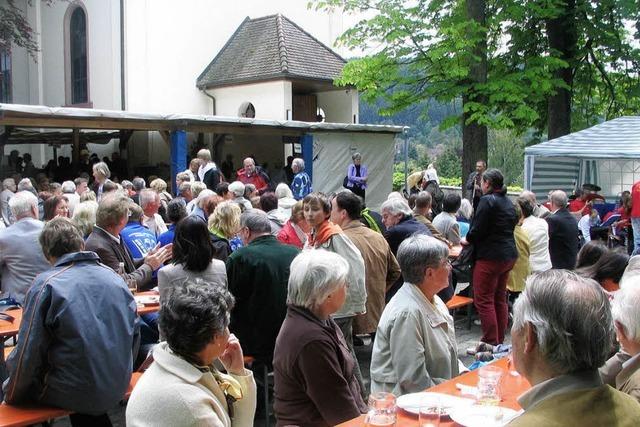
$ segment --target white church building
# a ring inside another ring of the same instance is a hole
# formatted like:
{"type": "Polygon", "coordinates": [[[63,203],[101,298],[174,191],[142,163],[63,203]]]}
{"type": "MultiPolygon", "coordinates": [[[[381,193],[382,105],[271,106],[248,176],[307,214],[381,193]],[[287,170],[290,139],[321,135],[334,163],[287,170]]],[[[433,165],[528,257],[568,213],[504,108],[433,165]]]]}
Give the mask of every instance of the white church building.
{"type": "MultiPolygon", "coordinates": [[[[0,103],[83,108],[148,113],[255,118],[259,120],[359,124],[358,94],[356,89],[335,86],[332,81],[339,76],[349,52],[340,50],[333,44],[337,37],[357,19],[337,12],[308,10],[306,0],[248,0],[240,7],[232,2],[204,0],[79,0],[52,2],[17,0],[33,28],[40,50],[31,55],[16,45],[10,51],[0,51],[0,103]]],[[[243,157],[250,155],[271,168],[280,168],[287,155],[302,154],[299,138],[276,132],[261,134],[228,131],[223,133],[195,132],[186,134],[192,153],[197,145],[212,148],[216,161],[231,157],[239,168],[243,157]]],[[[81,139],[83,144],[91,140],[87,148],[102,157],[117,151],[128,160],[129,168],[169,163],[170,149],[166,133],[137,131],[123,141],[110,136],[81,139]]],[[[31,153],[35,164],[39,166],[56,155],[71,156],[71,143],[31,144],[23,134],[18,147],[9,136],[3,142],[5,156],[13,149],[31,153]]],[[[335,134],[329,139],[350,141],[342,159],[345,172],[350,152],[359,151],[365,138],[339,137],[335,134]]],[[[397,130],[387,130],[383,153],[388,156],[397,130]]],[[[386,171],[393,162],[384,160],[386,171]]],[[[315,151],[322,148],[314,141],[315,151]]]]}

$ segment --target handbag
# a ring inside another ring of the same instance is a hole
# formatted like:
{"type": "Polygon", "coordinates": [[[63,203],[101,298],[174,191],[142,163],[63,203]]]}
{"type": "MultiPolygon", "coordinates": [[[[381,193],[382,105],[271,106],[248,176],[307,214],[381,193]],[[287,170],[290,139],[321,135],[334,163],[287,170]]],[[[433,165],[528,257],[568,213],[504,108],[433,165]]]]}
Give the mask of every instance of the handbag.
{"type": "Polygon", "coordinates": [[[345,176],[343,180],[343,187],[345,188],[349,188],[348,185],[349,181],[348,176],[345,176]]]}
{"type": "Polygon", "coordinates": [[[459,255],[452,263],[452,270],[455,275],[458,282],[471,282],[472,278],[472,274],[473,268],[475,261],[475,252],[473,244],[466,244],[462,249],[459,255]]]}

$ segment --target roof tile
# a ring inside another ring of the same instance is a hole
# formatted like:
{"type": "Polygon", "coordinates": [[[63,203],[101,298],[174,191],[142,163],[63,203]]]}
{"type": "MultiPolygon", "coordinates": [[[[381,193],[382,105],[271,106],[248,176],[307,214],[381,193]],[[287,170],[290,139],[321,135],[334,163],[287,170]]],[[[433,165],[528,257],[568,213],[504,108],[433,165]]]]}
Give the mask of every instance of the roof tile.
{"type": "Polygon", "coordinates": [[[331,81],[339,76],[346,61],[336,53],[286,17],[279,14],[253,19],[246,18],[212,61],[198,78],[196,83],[199,88],[205,88],[277,78],[298,78],[331,81]]]}

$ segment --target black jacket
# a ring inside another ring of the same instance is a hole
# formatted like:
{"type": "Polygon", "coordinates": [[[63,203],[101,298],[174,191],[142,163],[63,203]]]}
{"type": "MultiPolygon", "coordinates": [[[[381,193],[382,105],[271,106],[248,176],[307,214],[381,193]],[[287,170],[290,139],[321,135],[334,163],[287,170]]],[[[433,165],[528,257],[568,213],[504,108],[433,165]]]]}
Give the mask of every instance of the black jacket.
{"type": "Polygon", "coordinates": [[[411,216],[406,216],[401,221],[384,232],[384,236],[388,243],[394,255],[397,255],[397,251],[402,241],[414,234],[424,234],[432,237],[432,234],[426,226],[411,216]]]}
{"type": "Polygon", "coordinates": [[[203,182],[207,187],[207,188],[211,190],[215,190],[217,186],[220,182],[221,181],[220,177],[220,173],[218,169],[214,167],[206,172],[203,178],[203,182]]]}
{"type": "Polygon", "coordinates": [[[549,226],[549,250],[553,269],[574,269],[577,258],[579,239],[579,231],[576,218],[565,208],[563,208],[545,218],[549,226]]]}
{"type": "Polygon", "coordinates": [[[514,230],[518,220],[513,203],[502,193],[495,192],[481,196],[466,238],[468,242],[474,244],[476,259],[495,260],[503,261],[512,260],[518,257],[514,236],[514,230]]]}
{"type": "MultiPolygon", "coordinates": [[[[422,223],[418,221],[412,216],[405,216],[399,223],[386,230],[383,234],[388,243],[394,255],[397,255],[397,252],[400,245],[404,240],[414,234],[424,234],[432,237],[432,234],[428,228],[422,223]]],[[[385,295],[385,301],[388,303],[405,281],[402,274],[391,287],[387,291],[385,295]]]]}

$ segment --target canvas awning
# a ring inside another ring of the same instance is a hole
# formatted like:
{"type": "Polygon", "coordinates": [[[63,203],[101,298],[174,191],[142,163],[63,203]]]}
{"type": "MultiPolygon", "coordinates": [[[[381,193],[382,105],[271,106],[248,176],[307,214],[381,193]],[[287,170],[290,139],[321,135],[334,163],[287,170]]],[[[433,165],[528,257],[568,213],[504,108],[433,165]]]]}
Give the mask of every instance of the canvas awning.
{"type": "Polygon", "coordinates": [[[605,122],[584,130],[576,132],[545,142],[525,148],[525,155],[552,157],[565,157],[599,159],[612,158],[640,158],[640,116],[625,116],[605,122]]]}
{"type": "Polygon", "coordinates": [[[640,159],[640,116],[625,116],[602,123],[587,129],[569,134],[549,141],[525,148],[525,188],[534,192],[538,198],[545,199],[548,191],[560,189],[570,193],[576,188],[586,183],[602,185],[602,194],[611,199],[640,177],[636,177],[636,164],[640,159]]]}

